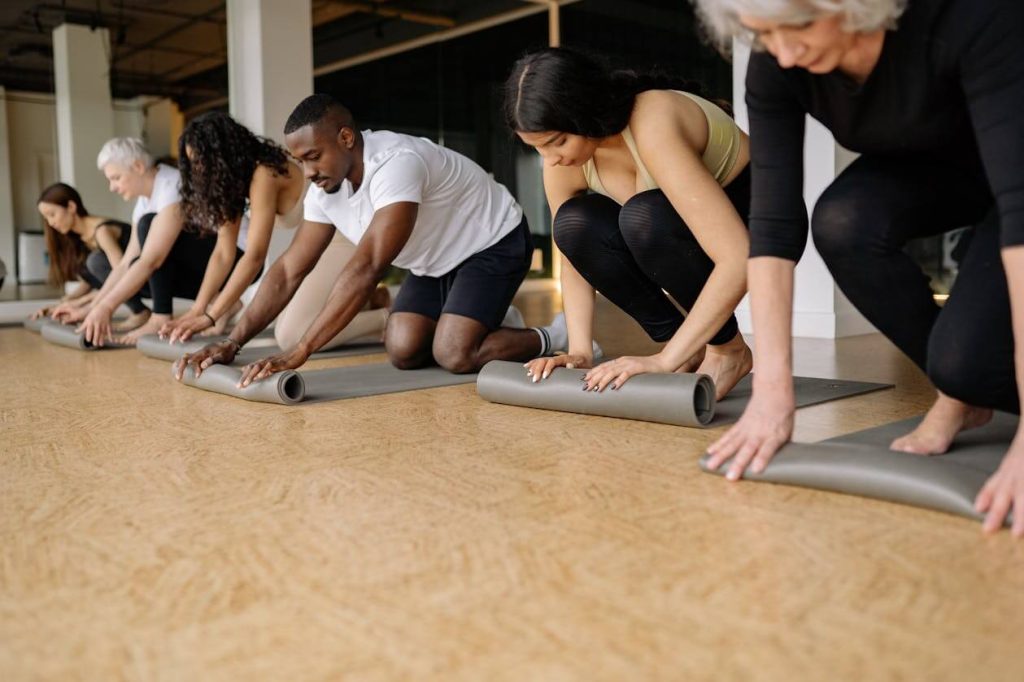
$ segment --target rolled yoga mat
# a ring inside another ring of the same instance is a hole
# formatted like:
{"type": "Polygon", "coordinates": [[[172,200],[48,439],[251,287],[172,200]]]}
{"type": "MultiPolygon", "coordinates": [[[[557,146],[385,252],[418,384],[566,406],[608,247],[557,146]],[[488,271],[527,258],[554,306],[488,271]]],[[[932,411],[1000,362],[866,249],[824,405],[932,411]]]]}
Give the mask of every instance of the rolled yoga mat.
{"type": "MultiPolygon", "coordinates": [[[[263,380],[255,382],[244,388],[239,388],[238,383],[241,377],[241,370],[232,367],[221,365],[214,365],[202,371],[198,379],[190,366],[185,370],[182,381],[186,385],[221,394],[229,395],[251,401],[291,405],[302,401],[305,396],[305,383],[302,376],[297,371],[289,370],[275,374],[263,380]]],[[[175,369],[172,364],[172,377],[175,369]]]]}
{"type": "MultiPolygon", "coordinates": [[[[242,371],[238,368],[219,365],[204,370],[195,386],[207,390],[244,399],[293,404],[300,401],[307,404],[470,383],[476,379],[476,374],[457,375],[437,367],[409,370],[400,370],[387,363],[371,364],[295,372],[304,384],[304,395],[291,402],[286,402],[258,397],[247,392],[251,386],[241,390],[236,387],[242,371]],[[207,373],[217,369],[212,379],[206,380],[207,373]]],[[[275,395],[273,390],[265,389],[270,396],[275,395]]],[[[276,374],[265,381],[273,380],[276,374]]]]}
{"type": "MultiPolygon", "coordinates": [[[[745,480],[785,484],[878,499],[951,513],[974,519],[983,518],[974,509],[974,499],[988,478],[997,470],[1015,434],[1019,417],[997,412],[988,425],[959,434],[949,453],[942,455],[924,456],[892,451],[887,448],[892,440],[913,430],[922,418],[905,420],[811,444],[790,443],[779,451],[761,474],[744,473],[745,480]]],[[[728,469],[728,461],[715,471],[708,470],[706,454],[700,461],[702,471],[723,475],[728,469]]]]}
{"type": "Polygon", "coordinates": [[[715,412],[714,385],[708,376],[694,374],[644,374],[633,377],[620,389],[591,392],[582,390],[582,379],[587,370],[559,368],[546,379],[535,383],[527,375],[522,363],[503,361],[491,361],[484,366],[477,377],[477,390],[480,396],[492,402],[543,409],[655,422],[685,426],[704,426],[711,422],[715,412]]]}
{"type": "MultiPolygon", "coordinates": [[[[607,389],[601,393],[581,391],[581,379],[587,370],[557,368],[547,379],[534,383],[520,362],[492,361],[482,369],[478,383],[478,391],[482,398],[495,402],[526,407],[595,415],[618,417],[692,427],[717,426],[738,420],[751,397],[752,376],[745,377],[720,403],[714,404],[714,389],[709,379],[703,389],[693,374],[643,374],[632,377],[618,391],[607,389]],[[710,395],[710,407],[704,401],[704,394],[710,395]]],[[[794,377],[796,407],[802,407],[892,387],[886,384],[800,377],[794,377]]]]}
{"type": "Polygon", "coordinates": [[[84,338],[83,334],[75,331],[77,325],[66,325],[50,320],[41,325],[41,336],[51,343],[81,350],[94,350],[126,348],[130,346],[108,341],[102,346],[95,346],[84,338]]]}
{"type": "MultiPolygon", "coordinates": [[[[208,344],[227,337],[204,337],[200,339],[191,339],[187,342],[171,344],[155,334],[142,336],[137,343],[138,350],[148,357],[173,362],[177,360],[185,353],[194,353],[208,344]]],[[[272,343],[272,337],[268,338],[256,337],[240,350],[231,365],[242,366],[257,360],[280,352],[280,348],[272,343]]],[[[385,352],[383,344],[376,342],[354,343],[315,353],[310,358],[317,359],[359,356],[385,352]]]]}
{"type": "Polygon", "coordinates": [[[23,322],[23,327],[26,329],[35,333],[41,333],[42,328],[50,318],[46,317],[39,317],[41,318],[32,319],[26,318],[23,322]]]}

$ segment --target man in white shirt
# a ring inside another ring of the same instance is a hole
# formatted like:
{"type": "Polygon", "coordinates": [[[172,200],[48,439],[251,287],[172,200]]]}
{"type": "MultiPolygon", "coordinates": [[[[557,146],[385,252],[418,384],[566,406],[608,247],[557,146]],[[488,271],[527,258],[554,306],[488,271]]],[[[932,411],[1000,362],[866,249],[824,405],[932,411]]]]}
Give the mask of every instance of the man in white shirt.
{"type": "Polygon", "coordinates": [[[503,317],[529,268],[533,250],[532,239],[522,211],[509,192],[471,160],[424,139],[383,131],[358,131],[348,110],[328,95],[314,95],[303,100],[292,113],[285,128],[287,146],[313,184],[306,196],[304,221],[287,251],[269,269],[254,299],[228,339],[179,361],[179,379],[186,363],[199,372],[213,363],[230,363],[241,346],[273,321],[325,250],[336,229],[357,245],[356,252],[342,271],[323,310],[295,346],[244,368],[241,385],[302,365],[313,352],[336,335],[358,313],[392,264],[410,270],[394,303],[384,339],[389,358],[396,367],[410,369],[436,364],[456,373],[475,372],[492,359],[525,361],[548,352],[552,346],[546,330],[501,327],[503,317]]]}

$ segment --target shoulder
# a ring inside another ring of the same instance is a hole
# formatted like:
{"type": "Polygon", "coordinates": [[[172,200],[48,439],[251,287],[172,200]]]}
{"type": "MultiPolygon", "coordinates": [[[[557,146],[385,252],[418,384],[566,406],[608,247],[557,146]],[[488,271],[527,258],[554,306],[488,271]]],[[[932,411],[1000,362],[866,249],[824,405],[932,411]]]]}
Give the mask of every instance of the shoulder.
{"type": "Polygon", "coordinates": [[[651,148],[669,139],[675,138],[691,141],[692,132],[704,129],[706,116],[700,106],[690,98],[675,91],[653,90],[638,94],[629,125],[638,148],[651,148]]]}

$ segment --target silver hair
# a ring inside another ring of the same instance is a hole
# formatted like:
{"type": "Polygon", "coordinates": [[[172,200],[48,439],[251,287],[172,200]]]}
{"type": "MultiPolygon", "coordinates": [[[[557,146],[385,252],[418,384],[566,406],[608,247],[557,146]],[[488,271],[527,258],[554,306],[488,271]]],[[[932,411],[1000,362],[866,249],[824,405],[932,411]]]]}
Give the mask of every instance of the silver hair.
{"type": "Polygon", "coordinates": [[[99,153],[97,159],[98,170],[102,171],[109,163],[115,163],[128,168],[134,161],[140,161],[148,169],[154,165],[154,159],[141,139],[132,137],[112,138],[104,144],[99,153]]]}
{"type": "Polygon", "coordinates": [[[725,54],[729,53],[733,37],[755,44],[754,37],[739,21],[739,14],[745,14],[765,20],[784,24],[799,25],[823,16],[840,15],[844,16],[843,29],[852,32],[870,32],[882,29],[893,29],[906,7],[908,0],[691,0],[712,44],[725,54]]]}

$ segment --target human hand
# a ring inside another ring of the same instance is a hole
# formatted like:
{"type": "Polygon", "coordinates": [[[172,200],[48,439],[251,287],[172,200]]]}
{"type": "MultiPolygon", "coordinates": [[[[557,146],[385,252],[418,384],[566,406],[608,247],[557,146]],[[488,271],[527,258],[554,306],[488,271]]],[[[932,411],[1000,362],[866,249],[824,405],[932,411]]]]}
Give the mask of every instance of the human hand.
{"type": "Polygon", "coordinates": [[[231,364],[240,348],[238,343],[230,339],[225,340],[208,344],[194,353],[186,353],[174,363],[174,374],[177,381],[182,381],[186,367],[191,367],[196,377],[201,375],[202,371],[215,364],[231,364]]]}
{"type": "Polygon", "coordinates": [[[76,331],[82,333],[86,341],[97,347],[101,347],[108,341],[113,339],[111,325],[112,311],[107,305],[97,304],[92,307],[76,331]]]}
{"type": "Polygon", "coordinates": [[[291,369],[295,369],[303,365],[308,358],[308,354],[298,349],[294,349],[261,359],[245,366],[242,371],[242,376],[238,384],[238,388],[245,388],[253,382],[267,378],[273,374],[291,369]]]}
{"type": "Polygon", "coordinates": [[[1002,528],[1007,514],[1012,510],[1013,516],[1011,535],[1016,538],[1024,537],[1024,437],[1019,430],[1017,435],[996,472],[987,481],[975,500],[975,509],[980,513],[987,513],[983,523],[984,533],[992,533],[1002,528]]]}
{"type": "Polygon", "coordinates": [[[51,318],[66,324],[82,321],[86,316],[90,310],[90,306],[75,306],[69,303],[61,303],[50,311],[51,318]]]}
{"type": "Polygon", "coordinates": [[[590,370],[584,377],[585,390],[591,390],[601,392],[610,385],[613,391],[618,389],[632,376],[645,373],[659,373],[670,372],[674,369],[668,366],[660,353],[650,356],[626,356],[602,363],[590,370]]]}
{"type": "Polygon", "coordinates": [[[794,424],[795,402],[791,381],[787,387],[776,387],[758,391],[756,387],[748,405],[739,421],[734,425],[717,441],[707,449],[710,458],[707,463],[708,469],[717,470],[722,463],[733,458],[725,476],[730,480],[738,480],[749,465],[752,473],[761,473],[780,447],[791,439],[794,424]]]}
{"type": "Polygon", "coordinates": [[[182,317],[170,320],[163,325],[158,332],[160,338],[169,340],[170,345],[178,342],[183,343],[187,341],[195,334],[213,326],[213,322],[205,313],[195,314],[190,312],[182,317]]]}
{"type": "Polygon", "coordinates": [[[585,369],[592,366],[593,358],[578,354],[565,354],[556,356],[536,358],[522,365],[527,369],[527,376],[532,378],[534,383],[549,377],[552,371],[558,367],[585,369]]]}

